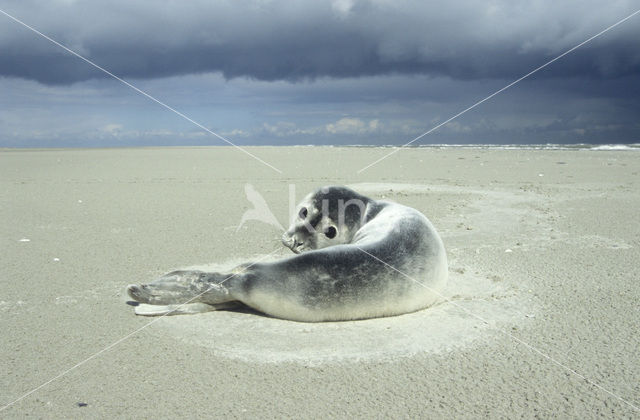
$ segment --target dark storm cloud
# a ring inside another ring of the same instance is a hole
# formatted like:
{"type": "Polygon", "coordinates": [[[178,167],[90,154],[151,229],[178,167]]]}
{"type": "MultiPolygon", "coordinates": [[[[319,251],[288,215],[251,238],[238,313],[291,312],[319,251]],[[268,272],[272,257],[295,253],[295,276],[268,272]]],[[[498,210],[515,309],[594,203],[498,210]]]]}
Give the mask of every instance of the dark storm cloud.
{"type": "MultiPolygon", "coordinates": [[[[442,75],[458,79],[509,78],[520,76],[634,11],[633,1],[570,1],[556,2],[472,1],[449,2],[395,1],[274,1],[182,2],[129,1],[91,2],[66,0],[46,1],[1,1],[0,8],[117,74],[129,78],[151,78],[209,72],[222,72],[226,78],[247,77],[268,81],[279,80],[295,81],[323,77],[353,77],[396,73],[442,75]]],[[[98,71],[0,14],[0,75],[31,79],[50,84],[64,84],[105,76],[98,71]]],[[[640,14],[629,21],[577,51],[561,63],[541,72],[537,77],[562,77],[615,78],[640,72],[640,14]]]]}

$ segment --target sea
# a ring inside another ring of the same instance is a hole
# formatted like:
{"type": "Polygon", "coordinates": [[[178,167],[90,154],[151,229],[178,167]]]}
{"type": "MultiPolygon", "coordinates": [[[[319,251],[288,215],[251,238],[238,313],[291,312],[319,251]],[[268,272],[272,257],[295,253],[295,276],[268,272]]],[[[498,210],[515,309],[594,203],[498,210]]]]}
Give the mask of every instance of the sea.
{"type": "Polygon", "coordinates": [[[626,144],[553,144],[549,143],[547,144],[442,144],[410,145],[406,146],[398,145],[357,145],[359,144],[329,146],[332,147],[364,147],[395,148],[403,147],[411,148],[427,148],[446,149],[450,148],[471,149],[491,149],[514,150],[580,150],[603,151],[640,151],[640,143],[626,144]]]}

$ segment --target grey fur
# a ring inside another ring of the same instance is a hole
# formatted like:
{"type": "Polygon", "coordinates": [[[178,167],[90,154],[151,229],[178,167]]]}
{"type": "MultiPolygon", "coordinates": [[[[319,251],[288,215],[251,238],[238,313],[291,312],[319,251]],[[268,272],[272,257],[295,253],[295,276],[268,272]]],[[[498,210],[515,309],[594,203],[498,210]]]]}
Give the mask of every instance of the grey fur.
{"type": "MultiPolygon", "coordinates": [[[[283,243],[298,255],[275,261],[244,264],[230,273],[207,273],[199,271],[179,271],[170,273],[149,284],[128,286],[128,293],[135,300],[144,304],[167,305],[180,313],[202,312],[223,307],[228,303],[239,302],[271,316],[292,320],[310,322],[372,318],[412,312],[433,305],[447,281],[447,260],[443,243],[429,220],[417,210],[395,203],[372,200],[344,187],[324,187],[308,195],[298,207],[298,217],[283,236],[283,243]],[[176,305],[186,302],[213,305],[213,308],[195,305],[193,310],[180,311],[176,305]]],[[[163,310],[154,311],[145,306],[145,313],[137,312],[142,315],[159,315],[163,310]]]]}

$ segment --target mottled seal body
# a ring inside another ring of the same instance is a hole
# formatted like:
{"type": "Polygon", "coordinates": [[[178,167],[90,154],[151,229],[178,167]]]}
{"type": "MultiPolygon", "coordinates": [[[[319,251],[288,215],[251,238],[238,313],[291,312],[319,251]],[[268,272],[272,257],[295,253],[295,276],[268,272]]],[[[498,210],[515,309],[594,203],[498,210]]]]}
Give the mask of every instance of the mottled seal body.
{"type": "MultiPolygon", "coordinates": [[[[310,322],[361,319],[396,315],[415,311],[432,305],[438,298],[447,281],[448,272],[446,253],[442,242],[434,227],[424,215],[415,209],[396,203],[372,200],[344,187],[325,187],[308,195],[299,206],[298,217],[283,236],[283,243],[298,255],[271,262],[259,262],[240,266],[231,273],[208,273],[196,271],[184,271],[171,273],[147,285],[130,285],[127,290],[132,298],[143,303],[159,305],[176,305],[184,302],[206,304],[196,311],[216,309],[234,302],[239,302],[269,315],[285,319],[310,322]]],[[[153,311],[144,314],[159,314],[153,311]]]]}

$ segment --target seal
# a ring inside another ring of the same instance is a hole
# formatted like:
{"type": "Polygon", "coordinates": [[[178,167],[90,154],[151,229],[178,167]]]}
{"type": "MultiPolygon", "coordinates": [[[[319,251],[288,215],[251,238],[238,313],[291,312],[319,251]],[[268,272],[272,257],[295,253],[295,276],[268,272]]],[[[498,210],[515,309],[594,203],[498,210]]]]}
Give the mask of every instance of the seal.
{"type": "Polygon", "coordinates": [[[138,315],[151,315],[200,312],[225,308],[240,303],[270,316],[290,320],[308,322],[352,320],[398,315],[423,309],[437,301],[448,277],[447,257],[442,240],[429,220],[417,210],[397,203],[373,200],[345,187],[333,186],[321,188],[309,194],[297,207],[297,216],[281,239],[296,255],[275,261],[244,264],[227,273],[212,273],[200,271],[174,271],[148,284],[127,286],[128,293],[135,301],[145,304],[135,308],[138,315]]]}

